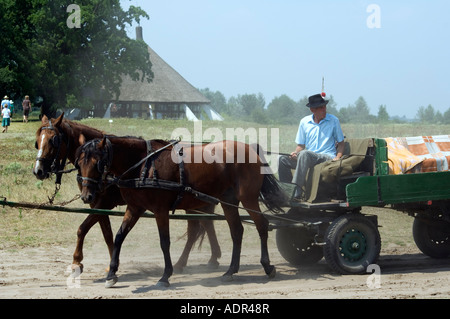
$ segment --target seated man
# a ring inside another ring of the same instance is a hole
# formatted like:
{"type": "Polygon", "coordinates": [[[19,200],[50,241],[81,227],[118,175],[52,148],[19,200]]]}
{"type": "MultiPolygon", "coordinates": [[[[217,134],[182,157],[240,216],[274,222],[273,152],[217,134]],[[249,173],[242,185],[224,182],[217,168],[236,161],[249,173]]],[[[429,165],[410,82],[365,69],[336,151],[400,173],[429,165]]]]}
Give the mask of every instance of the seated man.
{"type": "Polygon", "coordinates": [[[329,160],[337,160],[342,157],[344,150],[344,136],[338,118],[333,115],[327,113],[326,105],[328,101],[323,99],[322,94],[318,94],[309,97],[309,102],[306,106],[310,108],[312,114],[303,118],[300,122],[295,142],[298,144],[295,150],[290,156],[285,155],[280,157],[279,162],[279,178],[281,182],[291,182],[297,185],[294,196],[296,200],[303,200],[304,194],[302,193],[308,171],[316,165],[329,160]],[[292,176],[291,169],[296,169],[294,176],[292,176]]]}

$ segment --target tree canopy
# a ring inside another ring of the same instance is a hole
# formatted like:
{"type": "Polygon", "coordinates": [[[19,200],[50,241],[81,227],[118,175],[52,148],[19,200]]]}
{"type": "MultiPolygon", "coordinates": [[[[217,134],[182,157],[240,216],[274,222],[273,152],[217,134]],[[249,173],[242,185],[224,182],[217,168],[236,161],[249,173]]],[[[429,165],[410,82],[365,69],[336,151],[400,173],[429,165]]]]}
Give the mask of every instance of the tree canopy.
{"type": "Polygon", "coordinates": [[[149,18],[146,12],[138,7],[132,6],[126,12],[121,8],[119,0],[79,0],[74,7],[68,9],[68,2],[63,0],[1,0],[0,5],[0,29],[2,36],[2,44],[0,54],[0,92],[5,92],[13,98],[19,98],[26,94],[36,97],[43,97],[43,106],[47,113],[59,106],[90,107],[95,98],[109,98],[118,93],[123,75],[130,75],[134,80],[151,81],[153,77],[147,46],[143,41],[130,39],[126,33],[126,27],[131,26],[133,22],[139,22],[141,18],[149,18]]]}

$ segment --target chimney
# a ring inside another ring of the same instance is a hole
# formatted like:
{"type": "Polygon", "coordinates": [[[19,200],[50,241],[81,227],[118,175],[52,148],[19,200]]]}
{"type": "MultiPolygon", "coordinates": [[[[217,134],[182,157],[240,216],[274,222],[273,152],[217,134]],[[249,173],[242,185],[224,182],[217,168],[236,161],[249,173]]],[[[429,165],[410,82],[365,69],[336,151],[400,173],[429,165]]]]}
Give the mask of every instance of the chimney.
{"type": "Polygon", "coordinates": [[[143,42],[143,31],[141,26],[137,26],[136,29],[136,40],[142,40],[143,42]]]}

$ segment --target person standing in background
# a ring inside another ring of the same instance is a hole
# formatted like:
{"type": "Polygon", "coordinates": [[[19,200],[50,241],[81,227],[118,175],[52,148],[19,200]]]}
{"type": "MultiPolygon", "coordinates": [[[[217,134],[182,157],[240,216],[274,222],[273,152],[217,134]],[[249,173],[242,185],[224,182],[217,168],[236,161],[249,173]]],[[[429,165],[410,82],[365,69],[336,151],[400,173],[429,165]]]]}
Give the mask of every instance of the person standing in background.
{"type": "Polygon", "coordinates": [[[26,123],[28,122],[28,119],[29,113],[31,109],[31,102],[28,95],[26,95],[25,98],[22,103],[23,111],[23,122],[26,123]]]}
{"type": "Polygon", "coordinates": [[[11,110],[9,109],[8,104],[5,103],[3,106],[1,113],[2,113],[2,126],[3,128],[2,133],[4,133],[8,131],[8,126],[9,128],[10,122],[11,110]]]}

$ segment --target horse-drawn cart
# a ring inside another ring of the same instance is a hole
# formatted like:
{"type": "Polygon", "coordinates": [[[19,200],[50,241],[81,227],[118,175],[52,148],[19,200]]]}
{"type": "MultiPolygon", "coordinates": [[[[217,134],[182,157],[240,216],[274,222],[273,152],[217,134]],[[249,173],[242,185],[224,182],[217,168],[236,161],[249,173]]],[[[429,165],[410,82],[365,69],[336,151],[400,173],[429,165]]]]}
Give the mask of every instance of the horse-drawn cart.
{"type": "MultiPolygon", "coordinates": [[[[418,248],[425,254],[434,258],[444,258],[450,255],[450,171],[420,172],[430,161],[438,164],[439,160],[433,154],[415,164],[413,173],[396,174],[389,168],[388,147],[386,139],[365,139],[346,141],[347,149],[342,161],[320,165],[310,174],[308,189],[308,200],[301,202],[290,199],[286,205],[287,214],[264,214],[269,221],[269,230],[276,230],[276,241],[279,252],[289,262],[296,265],[313,264],[325,257],[327,263],[334,270],[343,274],[365,273],[368,266],[376,262],[380,252],[381,242],[376,215],[365,215],[362,209],[365,206],[389,207],[414,217],[413,236],[418,248]],[[333,175],[331,181],[329,175],[333,175]]],[[[121,211],[26,204],[9,202],[3,199],[0,205],[79,213],[123,216],[121,211]]],[[[226,220],[224,216],[213,214],[171,214],[170,219],[226,220]]],[[[294,184],[281,183],[287,193],[293,193],[294,184]]],[[[245,221],[252,221],[248,215],[244,215],[240,218],[245,221]]],[[[147,212],[142,216],[153,218],[153,214],[147,212]]]]}
{"type": "Polygon", "coordinates": [[[282,256],[292,264],[310,264],[318,261],[324,256],[331,269],[343,274],[365,273],[368,265],[376,262],[380,252],[381,241],[378,229],[377,216],[364,214],[361,207],[370,206],[389,207],[406,213],[414,218],[413,237],[419,249],[426,255],[436,258],[444,258],[450,256],[450,173],[445,152],[450,144],[448,136],[443,137],[428,137],[424,143],[417,142],[423,137],[396,139],[377,139],[351,140],[347,142],[347,154],[341,162],[326,164],[315,168],[310,178],[312,187],[313,201],[296,202],[291,200],[287,217],[300,223],[275,222],[277,246],[282,256]],[[333,171],[336,178],[332,183],[327,182],[329,171],[333,171]],[[425,149],[418,150],[420,144],[425,144],[425,149]]]}
{"type": "MultiPolygon", "coordinates": [[[[118,188],[150,188],[156,190],[152,197],[159,199],[147,205],[159,205],[163,196],[167,197],[165,209],[168,217],[168,207],[191,210],[190,201],[199,208],[198,201],[208,205],[222,204],[225,215],[207,214],[171,214],[169,218],[192,220],[227,220],[232,210],[236,234],[242,237],[242,230],[238,224],[238,208],[245,208],[249,215],[240,215],[241,220],[252,220],[263,238],[267,240],[267,230],[276,230],[276,242],[281,255],[289,262],[295,264],[313,264],[324,257],[332,269],[343,274],[365,273],[370,264],[376,263],[380,253],[381,242],[376,215],[365,215],[361,208],[365,206],[386,206],[405,212],[414,217],[413,233],[416,244],[423,253],[436,258],[443,258],[450,255],[450,136],[423,137],[388,139],[355,139],[346,141],[345,153],[341,160],[322,163],[310,170],[305,189],[306,198],[301,202],[290,198],[282,206],[284,213],[261,213],[257,204],[258,194],[270,212],[279,210],[281,202],[272,197],[281,191],[273,175],[260,176],[260,165],[235,166],[235,171],[223,172],[220,176],[225,181],[232,175],[236,180],[229,185],[240,186],[237,190],[248,206],[239,207],[237,198],[226,190],[214,190],[222,199],[212,196],[209,189],[224,186],[209,174],[215,174],[226,166],[216,165],[213,169],[207,165],[200,166],[200,177],[213,179],[201,189],[187,182],[184,173],[196,166],[184,167],[183,160],[176,166],[171,168],[180,179],[166,180],[157,177],[155,163],[158,157],[158,166],[169,161],[158,156],[162,150],[172,150],[165,155],[168,159],[173,153],[181,159],[187,153],[199,148],[209,152],[225,150],[227,146],[245,148],[247,155],[257,151],[248,146],[224,141],[222,146],[216,145],[208,149],[205,145],[191,148],[173,147],[178,142],[170,143],[159,140],[146,141],[137,138],[108,136],[118,145],[120,140],[125,151],[116,153],[126,158],[113,157],[111,142],[99,131],[80,124],[65,120],[60,117],[54,121],[43,119],[42,127],[38,130],[36,144],[39,151],[34,172],[38,178],[43,179],[63,168],[66,160],[79,165],[79,151],[87,153],[81,147],[76,151],[83,133],[92,139],[91,148],[97,152],[96,164],[83,168],[90,177],[80,175],[77,179],[83,190],[84,201],[93,200],[93,191],[101,191],[102,205],[90,205],[99,209],[78,209],[47,205],[37,205],[0,201],[0,205],[103,215],[125,215],[109,209],[124,203],[118,188]],[[116,167],[122,165],[122,172],[108,178],[114,159],[116,167]],[[128,172],[133,172],[132,178],[122,179],[128,172]],[[130,151],[136,152],[138,145],[140,151],[131,158],[130,151]],[[131,140],[135,143],[131,149],[128,144],[131,140]],[[44,153],[42,145],[47,145],[44,153]],[[152,149],[152,143],[158,146],[152,149]],[[259,184],[255,190],[256,180],[259,184]],[[267,224],[261,214],[268,220],[267,224]]],[[[275,273],[266,253],[261,260],[269,277],[275,273]]],[[[158,214],[143,213],[147,207],[137,212],[136,220],[140,217],[158,217],[158,214]]],[[[280,183],[286,194],[293,193],[294,184],[280,183]]],[[[81,265],[81,260],[76,258],[79,246],[74,255],[74,264],[81,265]]],[[[239,267],[232,264],[229,272],[236,272],[239,267]]],[[[240,250],[239,246],[232,254],[237,256],[240,250]]],[[[267,250],[266,242],[262,243],[262,249],[267,250]]],[[[107,244],[112,249],[112,238],[107,244]]]]}

